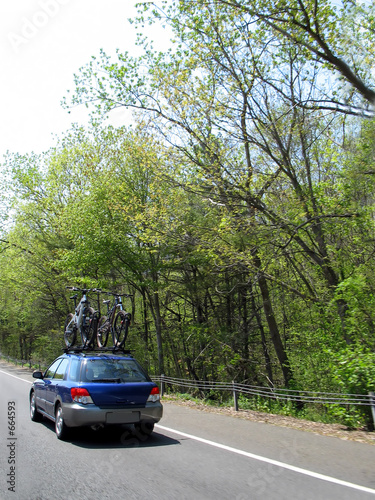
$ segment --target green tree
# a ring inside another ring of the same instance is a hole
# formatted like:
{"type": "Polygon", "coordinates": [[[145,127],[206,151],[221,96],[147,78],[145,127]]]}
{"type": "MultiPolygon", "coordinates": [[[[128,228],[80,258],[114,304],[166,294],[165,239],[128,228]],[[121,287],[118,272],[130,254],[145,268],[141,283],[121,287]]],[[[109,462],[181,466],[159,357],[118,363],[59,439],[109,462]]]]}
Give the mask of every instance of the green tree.
{"type": "MultiPolygon", "coordinates": [[[[342,201],[339,190],[332,189],[331,180],[342,166],[345,136],[338,129],[340,122],[346,127],[339,112],[326,115],[317,103],[325,98],[321,88],[320,61],[306,60],[306,47],[302,42],[297,46],[288,39],[282,43],[274,34],[252,24],[251,19],[234,9],[228,13],[221,2],[180,2],[168,11],[167,19],[174,31],[178,44],[167,55],[155,54],[150,50],[138,61],[131,60],[126,54],[119,54],[119,63],[112,63],[104,53],[77,77],[76,102],[96,101],[100,111],[108,111],[119,106],[135,107],[155,117],[154,125],[185,161],[183,175],[185,187],[213,203],[225,207],[226,213],[220,228],[227,233],[225,251],[217,251],[218,255],[225,253],[228,263],[241,261],[256,276],[268,328],[286,383],[292,378],[288,356],[280,330],[270,288],[271,282],[306,300],[323,303],[330,299],[341,278],[333,241],[338,227],[355,215],[342,201]],[[285,279],[281,276],[292,266],[294,271],[285,279]],[[107,78],[97,78],[99,68],[107,74],[107,78]],[[283,269],[274,264],[277,259],[285,263],[283,269]],[[281,279],[271,273],[273,268],[281,279]]],[[[345,324],[346,303],[338,298],[337,303],[344,338],[351,343],[345,324]]],[[[331,13],[324,12],[322,22],[326,28],[331,13]]],[[[161,17],[154,11],[151,16],[161,17]]]]}
{"type": "MultiPolygon", "coordinates": [[[[374,33],[373,2],[357,4],[350,1],[344,1],[339,6],[325,0],[311,1],[276,2],[265,0],[250,3],[244,0],[196,0],[192,2],[180,1],[180,7],[185,13],[196,12],[200,9],[215,12],[226,12],[228,17],[236,17],[239,23],[251,25],[253,32],[268,40],[275,36],[281,44],[290,42],[300,48],[307,59],[318,62],[321,67],[331,73],[330,86],[335,79],[336,71],[340,76],[342,82],[350,83],[352,91],[345,90],[345,84],[339,85],[340,91],[327,89],[326,97],[317,98],[316,105],[326,109],[339,109],[343,112],[358,112],[360,108],[371,111],[371,106],[375,100],[375,94],[372,73],[372,62],[374,55],[375,44],[374,33]],[[367,106],[358,100],[358,96],[367,101],[367,106]]],[[[160,11],[155,10],[156,16],[160,16],[160,11]]],[[[145,10],[150,7],[146,3],[145,10]]],[[[299,101],[302,106],[304,101],[299,101]]]]}

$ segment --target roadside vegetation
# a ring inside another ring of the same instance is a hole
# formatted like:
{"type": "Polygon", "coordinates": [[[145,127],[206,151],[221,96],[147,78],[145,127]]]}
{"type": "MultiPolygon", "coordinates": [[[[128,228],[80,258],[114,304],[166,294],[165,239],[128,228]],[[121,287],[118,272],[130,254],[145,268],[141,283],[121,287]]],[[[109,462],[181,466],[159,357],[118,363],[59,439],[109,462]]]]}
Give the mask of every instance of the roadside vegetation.
{"type": "MultiPolygon", "coordinates": [[[[135,60],[119,46],[118,59],[110,59],[102,50],[76,76],[76,92],[65,99],[65,107],[87,104],[92,110],[91,128],[74,127],[57,140],[55,147],[41,155],[9,153],[3,161],[2,193],[3,221],[0,238],[0,350],[4,355],[46,363],[62,352],[64,319],[73,307],[65,288],[69,285],[103,288],[133,295],[125,305],[133,317],[128,346],[150,373],[200,380],[222,381],[305,390],[366,394],[375,390],[375,227],[374,215],[375,167],[374,67],[375,29],[371,3],[291,2],[256,2],[213,0],[180,1],[161,5],[141,4],[137,20],[144,54],[135,60]],[[171,50],[158,54],[146,36],[148,22],[166,25],[173,35],[171,50]],[[122,106],[134,112],[130,125],[116,128],[107,125],[104,117],[122,106]]],[[[353,425],[371,425],[370,417],[341,407],[333,417],[353,425]]],[[[254,399],[245,404],[259,406],[254,399]]]]}

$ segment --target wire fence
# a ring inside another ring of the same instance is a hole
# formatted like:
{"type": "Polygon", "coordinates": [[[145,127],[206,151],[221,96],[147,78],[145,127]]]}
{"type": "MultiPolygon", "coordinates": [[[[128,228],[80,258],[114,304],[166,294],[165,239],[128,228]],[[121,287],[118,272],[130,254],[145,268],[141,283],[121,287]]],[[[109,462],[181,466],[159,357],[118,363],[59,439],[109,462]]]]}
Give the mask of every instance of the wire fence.
{"type": "MultiPolygon", "coordinates": [[[[375,428],[375,395],[372,391],[368,395],[358,394],[350,394],[329,392],[307,391],[295,390],[271,387],[256,386],[231,382],[220,382],[201,380],[194,380],[171,377],[164,375],[152,376],[152,380],[159,383],[162,397],[165,394],[168,387],[173,391],[181,391],[181,389],[186,389],[195,390],[205,394],[210,391],[221,391],[229,393],[232,395],[235,410],[239,411],[239,400],[238,396],[242,394],[246,396],[267,398],[271,400],[283,402],[294,402],[298,404],[320,404],[325,406],[332,405],[339,405],[365,407],[370,407],[375,428]]],[[[31,360],[19,360],[0,353],[0,357],[12,363],[30,368],[38,366],[39,370],[44,367],[39,361],[31,360]]]]}
{"type": "Polygon", "coordinates": [[[27,360],[15,358],[8,355],[3,355],[5,354],[0,353],[0,359],[2,359],[17,366],[21,366],[23,368],[33,369],[44,370],[48,367],[49,364],[39,360],[35,360],[29,359],[27,360]]]}
{"type": "Polygon", "coordinates": [[[168,386],[174,391],[184,389],[193,389],[205,393],[212,391],[225,391],[232,394],[235,410],[239,411],[239,394],[243,394],[251,397],[260,397],[283,402],[294,402],[298,404],[304,404],[337,405],[367,407],[371,407],[372,416],[375,428],[375,395],[372,391],[368,395],[358,394],[349,394],[329,392],[305,391],[267,387],[262,387],[231,382],[220,382],[192,380],[170,377],[163,375],[152,377],[152,380],[160,384],[162,397],[166,392],[168,386]]]}
{"type": "Polygon", "coordinates": [[[267,387],[254,386],[245,384],[206,381],[190,380],[178,378],[174,378],[163,375],[152,377],[153,380],[160,383],[163,391],[165,391],[167,385],[199,390],[204,392],[209,391],[223,391],[240,393],[252,396],[259,396],[277,400],[292,401],[308,403],[335,404],[370,406],[373,404],[373,396],[369,395],[349,394],[325,392],[305,391],[267,387]]]}

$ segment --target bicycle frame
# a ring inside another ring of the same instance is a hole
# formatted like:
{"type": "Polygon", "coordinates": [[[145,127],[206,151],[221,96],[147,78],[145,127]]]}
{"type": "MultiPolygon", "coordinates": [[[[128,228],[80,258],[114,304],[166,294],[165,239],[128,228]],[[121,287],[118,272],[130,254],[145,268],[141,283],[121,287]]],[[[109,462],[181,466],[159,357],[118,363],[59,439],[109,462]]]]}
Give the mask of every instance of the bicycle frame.
{"type": "Polygon", "coordinates": [[[78,331],[82,327],[84,316],[85,308],[88,303],[87,295],[88,290],[82,290],[83,294],[83,295],[78,305],[76,304],[77,296],[69,297],[74,300],[75,313],[74,314],[72,321],[69,325],[68,324],[69,327],[72,322],[78,331]]]}
{"type": "MultiPolygon", "coordinates": [[[[122,301],[122,295],[110,292],[101,292],[114,297],[114,301],[111,308],[109,305],[111,300],[104,300],[102,304],[106,304],[107,308],[107,313],[105,317],[105,321],[98,327],[97,332],[97,338],[98,346],[101,347],[105,346],[108,340],[109,334],[112,334],[112,338],[114,338],[114,326],[116,318],[120,311],[124,311],[122,301]]],[[[130,297],[130,295],[124,294],[123,296],[130,297]]],[[[98,300],[99,303],[99,297],[98,300]]],[[[100,311],[100,305],[99,308],[100,311]]]]}
{"type": "Polygon", "coordinates": [[[113,325],[113,323],[115,316],[115,312],[118,310],[116,309],[123,310],[123,307],[121,295],[115,295],[115,303],[113,307],[112,308],[112,312],[113,310],[111,325],[113,325]]]}
{"type": "Polygon", "coordinates": [[[123,311],[122,301],[120,296],[113,294],[109,292],[103,292],[109,295],[114,295],[115,297],[115,301],[111,308],[109,306],[110,301],[103,301],[103,303],[107,305],[107,319],[106,321],[99,330],[105,331],[105,330],[108,326],[111,330],[112,329],[115,317],[117,308],[118,308],[123,311]]]}
{"type": "Polygon", "coordinates": [[[92,289],[81,289],[73,287],[66,287],[70,290],[82,292],[82,296],[77,306],[77,294],[69,298],[74,300],[74,314],[69,314],[67,320],[65,324],[64,336],[65,342],[67,346],[73,345],[76,339],[76,334],[78,330],[81,336],[82,343],[86,345],[88,340],[86,333],[86,314],[90,314],[94,311],[89,307],[89,303],[87,295],[92,289]],[[68,323],[69,317],[71,317],[70,321],[68,323]]]}

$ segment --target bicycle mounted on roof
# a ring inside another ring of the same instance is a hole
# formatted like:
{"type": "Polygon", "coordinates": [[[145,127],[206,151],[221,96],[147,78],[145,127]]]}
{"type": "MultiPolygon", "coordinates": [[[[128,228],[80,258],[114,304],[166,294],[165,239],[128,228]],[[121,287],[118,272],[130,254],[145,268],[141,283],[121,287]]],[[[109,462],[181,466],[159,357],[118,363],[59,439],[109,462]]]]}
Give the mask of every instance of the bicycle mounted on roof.
{"type": "Polygon", "coordinates": [[[81,335],[82,345],[87,345],[89,339],[93,334],[92,330],[95,328],[94,321],[95,310],[90,306],[87,295],[92,289],[83,289],[75,287],[65,287],[68,289],[74,291],[79,291],[83,294],[77,306],[77,301],[78,293],[69,298],[74,300],[74,305],[75,313],[69,313],[65,321],[64,330],[64,340],[67,347],[71,347],[75,343],[78,331],[81,335]]]}
{"type": "Polygon", "coordinates": [[[108,341],[109,333],[111,332],[114,347],[123,348],[126,340],[131,319],[131,314],[125,311],[122,304],[122,297],[131,297],[131,295],[125,294],[118,294],[110,292],[103,292],[99,289],[83,289],[75,287],[66,287],[67,289],[82,292],[82,297],[77,306],[77,301],[78,293],[69,298],[74,300],[75,314],[69,313],[66,319],[64,329],[64,340],[67,348],[72,347],[75,343],[78,331],[80,334],[83,348],[94,347],[95,339],[99,348],[105,347],[108,341]],[[101,292],[114,297],[114,302],[111,308],[109,306],[111,300],[104,300],[103,303],[107,305],[107,316],[101,316],[99,296],[101,292]],[[89,292],[96,292],[98,296],[98,309],[96,312],[90,305],[87,296],[89,292]]]}
{"type": "Polygon", "coordinates": [[[100,290],[96,290],[98,294],[98,300],[99,320],[97,326],[96,337],[98,348],[106,347],[110,332],[112,336],[113,345],[116,347],[123,347],[128,335],[128,331],[131,319],[131,314],[123,310],[122,297],[128,298],[132,296],[128,294],[119,294],[111,292],[104,292],[100,290]],[[110,305],[111,300],[103,300],[103,304],[106,304],[107,308],[107,315],[100,316],[99,293],[103,293],[110,296],[114,297],[114,299],[111,308],[110,305]]]}

